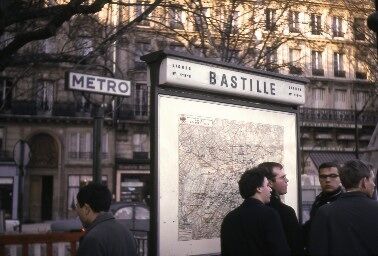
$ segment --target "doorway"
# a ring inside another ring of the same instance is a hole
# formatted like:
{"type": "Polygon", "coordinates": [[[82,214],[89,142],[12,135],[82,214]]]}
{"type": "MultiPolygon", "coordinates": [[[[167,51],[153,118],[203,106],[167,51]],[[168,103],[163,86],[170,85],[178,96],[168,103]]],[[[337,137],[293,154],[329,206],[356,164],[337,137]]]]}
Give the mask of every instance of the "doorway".
{"type": "Polygon", "coordinates": [[[45,176],[34,176],[30,177],[30,207],[29,216],[31,221],[36,222],[47,220],[52,220],[52,213],[53,191],[53,176],[47,175],[45,176]]]}

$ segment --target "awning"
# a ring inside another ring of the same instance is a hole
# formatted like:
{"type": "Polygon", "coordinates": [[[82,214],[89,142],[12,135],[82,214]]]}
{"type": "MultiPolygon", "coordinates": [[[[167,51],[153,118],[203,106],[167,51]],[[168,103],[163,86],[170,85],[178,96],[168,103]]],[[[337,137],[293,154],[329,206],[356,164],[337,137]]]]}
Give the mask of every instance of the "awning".
{"type": "Polygon", "coordinates": [[[339,164],[343,163],[350,160],[356,159],[355,154],[350,152],[310,152],[309,155],[316,167],[318,169],[321,164],[327,162],[335,162],[339,164]]]}

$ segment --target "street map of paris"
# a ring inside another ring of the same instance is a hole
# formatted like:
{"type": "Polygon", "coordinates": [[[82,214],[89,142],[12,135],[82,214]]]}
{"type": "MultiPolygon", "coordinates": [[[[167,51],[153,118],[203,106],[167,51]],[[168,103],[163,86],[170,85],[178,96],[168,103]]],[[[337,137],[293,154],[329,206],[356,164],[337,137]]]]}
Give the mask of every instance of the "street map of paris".
{"type": "Polygon", "coordinates": [[[209,239],[220,237],[220,226],[225,215],[242,202],[237,183],[242,173],[248,168],[265,161],[282,162],[284,146],[284,127],[279,125],[256,123],[249,121],[245,121],[181,114],[178,123],[178,164],[179,168],[178,172],[178,241],[209,239]]]}

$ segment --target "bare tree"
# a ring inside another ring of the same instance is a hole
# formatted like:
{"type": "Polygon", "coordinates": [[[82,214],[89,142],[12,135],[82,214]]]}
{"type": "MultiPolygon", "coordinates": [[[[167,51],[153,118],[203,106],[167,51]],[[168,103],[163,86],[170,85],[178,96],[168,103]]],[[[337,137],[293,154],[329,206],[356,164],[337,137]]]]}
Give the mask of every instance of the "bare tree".
{"type": "Polygon", "coordinates": [[[129,3],[126,4],[121,1],[114,2],[110,0],[95,0],[91,1],[83,0],[31,0],[2,0],[0,6],[0,71],[10,66],[14,66],[23,65],[28,63],[55,62],[67,62],[76,63],[83,60],[72,54],[72,39],[76,37],[75,31],[81,31],[85,35],[80,35],[82,40],[81,50],[88,52],[90,49],[95,48],[97,52],[103,53],[108,46],[120,36],[125,33],[129,27],[147,17],[163,0],[157,0],[150,4],[140,16],[128,21],[127,24],[114,24],[109,11],[113,14],[135,4],[129,3]],[[49,53],[36,51],[36,47],[44,47],[51,42],[49,40],[59,40],[59,49],[49,53]],[[64,36],[65,32],[64,30],[68,31],[66,39],[64,36]],[[89,39],[94,42],[89,46],[89,39]],[[105,13],[105,19],[103,15],[98,15],[105,13]],[[67,41],[64,44],[61,40],[67,41]]]}
{"type": "Polygon", "coordinates": [[[170,40],[172,48],[181,47],[190,53],[227,62],[274,71],[282,67],[297,67],[297,73],[301,73],[301,54],[293,54],[291,59],[278,58],[277,54],[285,54],[281,48],[285,45],[289,45],[294,49],[299,49],[296,41],[305,39],[309,29],[307,24],[300,23],[297,7],[301,1],[279,1],[267,0],[262,2],[258,1],[231,0],[225,1],[183,0],[179,3],[173,2],[168,2],[161,14],[165,19],[151,17],[149,20],[159,28],[158,36],[170,40]]]}

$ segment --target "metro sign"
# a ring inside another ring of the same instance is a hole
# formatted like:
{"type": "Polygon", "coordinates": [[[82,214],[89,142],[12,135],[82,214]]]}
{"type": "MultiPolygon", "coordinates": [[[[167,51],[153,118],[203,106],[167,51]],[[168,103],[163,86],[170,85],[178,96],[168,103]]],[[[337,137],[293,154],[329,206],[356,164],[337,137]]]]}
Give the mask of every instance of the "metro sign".
{"type": "Polygon", "coordinates": [[[111,78],[109,77],[103,77],[73,72],[67,72],[65,81],[67,89],[74,90],[90,92],[95,93],[115,95],[122,96],[131,96],[131,83],[130,81],[111,78]]]}

